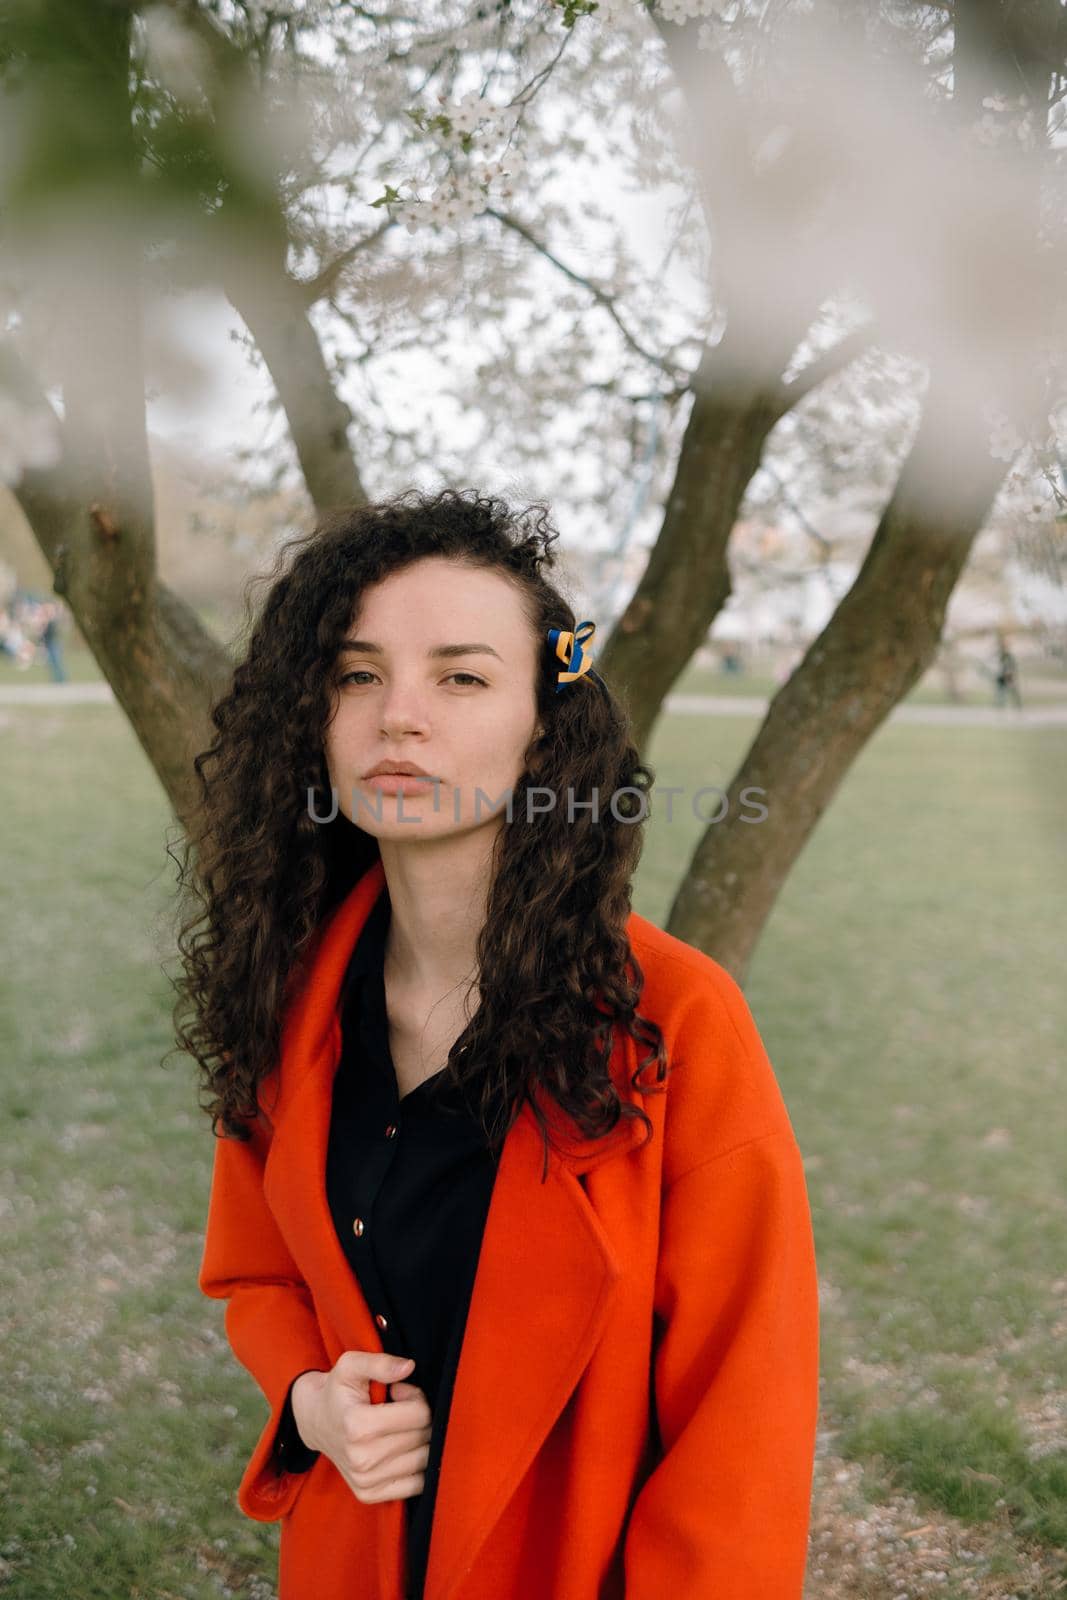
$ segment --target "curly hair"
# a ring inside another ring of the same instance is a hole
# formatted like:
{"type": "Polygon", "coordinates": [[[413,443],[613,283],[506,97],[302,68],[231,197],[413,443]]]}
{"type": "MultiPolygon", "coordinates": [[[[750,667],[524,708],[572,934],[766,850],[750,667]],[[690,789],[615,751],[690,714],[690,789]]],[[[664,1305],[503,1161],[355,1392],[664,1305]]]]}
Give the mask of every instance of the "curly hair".
{"type": "Polygon", "coordinates": [[[590,1139],[608,1135],[622,1116],[640,1116],[653,1136],[647,1113],[621,1098],[608,1070],[616,1027],[650,1048],[630,1080],[641,1093],[658,1092],[668,1070],[660,1027],[636,1010],[644,978],[625,931],[654,772],[640,762],[626,715],[600,675],[590,672],[559,694],[546,629],[576,629],[573,611],[549,578],[557,537],[543,502],[515,511],[499,498],[450,488],[435,494],[411,489],[386,501],[328,512],[310,533],[284,544],[266,581],[270,586],[244,656],[210,715],[218,736],[194,761],[200,794],[179,865],[178,947],[184,964],[173,1014],[176,1042],[200,1064],[201,1107],[228,1137],[250,1138],[244,1119],[257,1115],[257,1085],[276,1065],[284,1011],[305,955],[323,921],[381,855],[377,839],[336,811],[327,823],[311,816],[310,793],[331,792],[323,747],[341,642],[368,586],[430,555],[501,573],[516,587],[531,627],[544,644],[536,699],[544,734],[529,745],[513,804],[523,823],[510,822],[496,833],[486,916],[475,947],[480,1001],[441,1073],[477,1111],[495,1158],[525,1099],[530,1101],[548,1150],[548,1127],[531,1091],[536,1080],[590,1139]],[[572,821],[559,806],[526,814],[528,788],[613,797],[595,816],[580,804],[572,821]],[[657,1079],[646,1087],[637,1080],[653,1061],[657,1079]]]}

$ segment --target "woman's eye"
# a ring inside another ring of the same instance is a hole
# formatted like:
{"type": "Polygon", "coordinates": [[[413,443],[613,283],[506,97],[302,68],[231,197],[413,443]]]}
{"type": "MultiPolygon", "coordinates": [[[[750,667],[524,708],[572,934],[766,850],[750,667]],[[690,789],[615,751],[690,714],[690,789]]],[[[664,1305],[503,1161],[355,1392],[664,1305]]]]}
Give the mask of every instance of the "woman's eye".
{"type": "MultiPolygon", "coordinates": [[[[368,669],[356,669],[343,675],[340,681],[346,683],[359,677],[374,676],[368,669]]],[[[449,675],[450,678],[465,679],[469,682],[481,686],[486,686],[485,682],[473,674],[461,672],[457,672],[449,675]]]]}

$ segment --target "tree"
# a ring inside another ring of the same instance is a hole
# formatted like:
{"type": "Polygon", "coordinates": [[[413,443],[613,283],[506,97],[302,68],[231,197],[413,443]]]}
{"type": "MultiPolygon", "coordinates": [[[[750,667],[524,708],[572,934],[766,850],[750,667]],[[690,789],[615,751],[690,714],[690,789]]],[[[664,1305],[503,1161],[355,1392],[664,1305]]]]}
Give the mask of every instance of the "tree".
{"type": "Polygon", "coordinates": [[[641,518],[658,523],[644,571],[597,660],[627,700],[643,747],[665,699],[730,594],[730,537],[747,505],[785,500],[797,485],[798,440],[807,470],[840,473],[815,419],[833,408],[853,477],[881,487],[877,526],[854,583],[773,703],[729,787],[726,818],[707,827],[679,887],[667,926],[741,976],[786,876],[859,751],[936,655],[948,599],[999,493],[1024,482],[1064,509],[1052,468],[1062,372],[1046,354],[1062,330],[1063,233],[1054,180],[1062,173],[1067,12],[1060,0],[958,0],[955,6],[816,5],[795,18],[785,5],[675,0],[425,8],[397,17],[335,0],[264,5],[258,0],[25,0],[7,8],[2,65],[8,115],[20,135],[2,181],[8,275],[18,314],[5,359],[6,388],[55,429],[56,459],[28,465],[13,488],[69,603],[180,816],[192,805],[191,753],[206,742],[206,710],[229,671],[225,653],[155,573],[140,307],[157,295],[207,281],[225,289],[273,383],[287,442],[271,481],[296,473],[315,508],[366,500],[362,463],[403,479],[433,463],[448,479],[485,478],[488,444],[520,464],[559,460],[559,489],[621,531],[603,566],[635,535],[633,478],[646,461],[641,518]],[[667,180],[676,195],[663,257],[650,265],[591,181],[607,155],[624,162],[646,193],[667,180]],[[450,394],[481,431],[458,447],[438,416],[403,419],[382,396],[387,363],[416,351],[447,369],[450,394]],[[762,788],[768,817],[754,828],[740,794],[762,788]],[[589,486],[567,475],[575,458],[594,465],[589,486]],[[879,405],[892,421],[863,437],[879,405]],[[865,415],[840,415],[850,395],[865,415]]]}

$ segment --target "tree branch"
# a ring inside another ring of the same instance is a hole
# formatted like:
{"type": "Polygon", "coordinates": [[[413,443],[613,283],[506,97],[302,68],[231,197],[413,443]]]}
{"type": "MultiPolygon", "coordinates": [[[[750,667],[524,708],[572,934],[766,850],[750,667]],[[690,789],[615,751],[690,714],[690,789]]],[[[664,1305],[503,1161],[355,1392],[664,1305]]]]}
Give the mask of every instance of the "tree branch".
{"type": "Polygon", "coordinates": [[[771,403],[775,411],[776,420],[787,414],[810,392],[829,378],[834,376],[876,345],[879,328],[871,321],[852,330],[832,346],[821,352],[791,380],[783,382],[771,403]]]}
{"type": "MultiPolygon", "coordinates": [[[[229,199],[211,215],[206,231],[224,290],[251,333],[271,375],[286,418],[308,493],[317,511],[344,504],[364,504],[367,499],[347,436],[353,413],[335,391],[322,347],[308,311],[317,297],[288,271],[289,224],[275,183],[237,202],[229,199]]],[[[193,0],[170,0],[172,6],[210,48],[219,76],[220,92],[249,83],[251,63],[221,26],[193,0]]],[[[262,96],[252,84],[247,106],[262,107],[262,96]]],[[[254,138],[255,128],[247,127],[246,137],[254,138]]]]}
{"type": "Polygon", "coordinates": [[[320,268],[313,278],[294,280],[300,292],[305,306],[309,308],[317,302],[331,297],[340,278],[348,266],[362,254],[381,240],[384,235],[397,225],[395,219],[389,217],[371,233],[358,240],[354,244],[320,268]]]}
{"type": "Polygon", "coordinates": [[[522,223],[516,218],[488,205],[484,213],[493,217],[505,227],[515,232],[568,279],[586,290],[595,302],[606,310],[620,331],[627,345],[645,361],[665,373],[674,385],[687,382],[680,370],[663,358],[643,347],[621,319],[611,296],[588,278],[565,264],[522,223]]]}

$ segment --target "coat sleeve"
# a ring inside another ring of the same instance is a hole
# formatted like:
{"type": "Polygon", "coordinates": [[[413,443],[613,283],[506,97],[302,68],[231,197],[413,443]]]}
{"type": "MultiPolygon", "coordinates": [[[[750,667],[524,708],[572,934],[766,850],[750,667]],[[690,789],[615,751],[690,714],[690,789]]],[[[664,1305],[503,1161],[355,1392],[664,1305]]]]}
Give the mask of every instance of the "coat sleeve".
{"type": "Polygon", "coordinates": [[[275,1439],[272,1461],[282,1470],[299,1473],[308,1471],[318,1458],[320,1452],[305,1445],[299,1433],[292,1404],[292,1383],[285,1400],[279,1425],[275,1439]]]}
{"type": "Polygon", "coordinates": [[[819,1398],[819,1318],[816,1258],[803,1161],[772,1070],[741,991],[723,970],[717,968],[712,989],[695,1009],[685,1046],[692,1075],[666,1143],[674,1160],[674,1175],[663,1190],[654,1310],[652,1393],[660,1448],[631,1508],[624,1541],[625,1600],[659,1600],[670,1594],[705,1600],[801,1600],[805,1576],[819,1398]],[[700,1144],[706,1158],[686,1166],[700,1144]]]}
{"type": "Polygon", "coordinates": [[[203,1254],[198,1281],[200,1290],[207,1296],[226,1300],[225,1331],[234,1355],[258,1383],[270,1406],[270,1414],[239,1484],[236,1503],[247,1516],[260,1521],[277,1521],[291,1509],[307,1475],[283,1470],[275,1449],[291,1384],[304,1370],[330,1370],[333,1364],[325,1350],[312,1297],[282,1237],[263,1193],[263,1171],[269,1136],[258,1118],[249,1144],[227,1137],[215,1137],[214,1164],[203,1254]]]}

